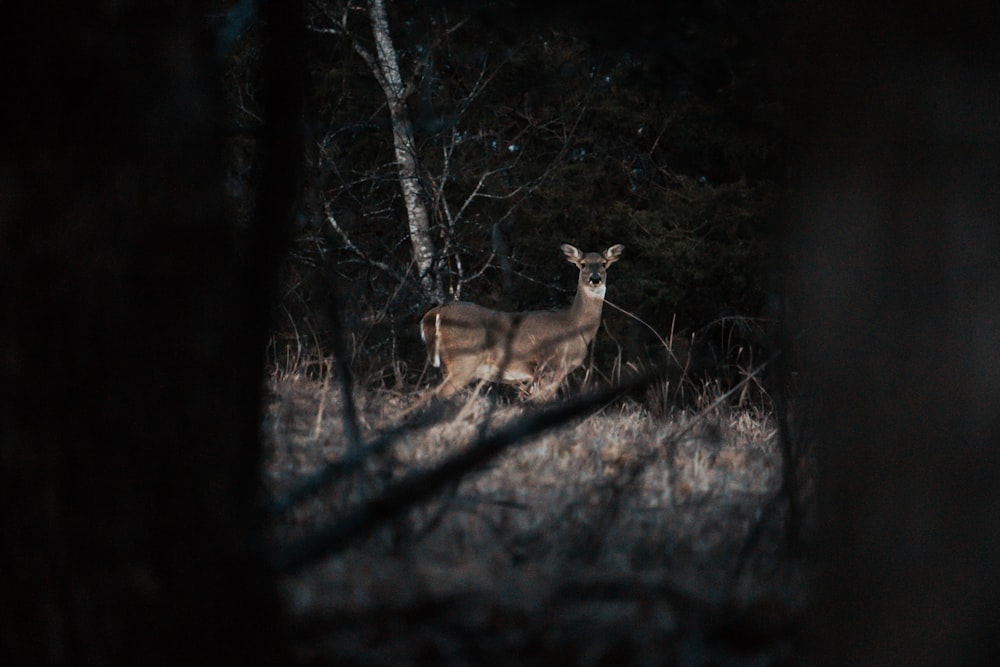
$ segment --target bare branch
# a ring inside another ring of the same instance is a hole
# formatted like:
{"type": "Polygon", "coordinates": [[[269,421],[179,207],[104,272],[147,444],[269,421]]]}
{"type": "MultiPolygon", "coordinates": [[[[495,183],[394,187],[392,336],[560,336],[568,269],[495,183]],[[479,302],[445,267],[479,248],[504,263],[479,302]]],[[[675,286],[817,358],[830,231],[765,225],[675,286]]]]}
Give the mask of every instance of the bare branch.
{"type": "Polygon", "coordinates": [[[340,238],[346,248],[357,255],[370,265],[385,272],[399,280],[403,280],[403,277],[397,270],[385,263],[370,257],[358,246],[352,241],[346,232],[338,223],[330,207],[329,202],[324,202],[324,210],[327,221],[340,238]]]}
{"type": "Polygon", "coordinates": [[[323,28],[313,25],[307,26],[310,31],[319,34],[330,34],[350,40],[353,49],[366,63],[382,89],[388,96],[391,86],[387,80],[376,56],[362,44],[347,28],[348,9],[346,7],[339,18],[333,14],[325,3],[314,3],[331,23],[331,27],[323,28]]]}

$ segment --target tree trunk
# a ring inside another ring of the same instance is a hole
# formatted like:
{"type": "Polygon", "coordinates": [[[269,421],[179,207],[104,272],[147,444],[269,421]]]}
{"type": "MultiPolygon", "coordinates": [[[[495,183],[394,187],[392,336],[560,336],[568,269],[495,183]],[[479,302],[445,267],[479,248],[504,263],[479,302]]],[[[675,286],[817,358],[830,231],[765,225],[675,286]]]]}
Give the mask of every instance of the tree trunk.
{"type": "Polygon", "coordinates": [[[816,597],[819,615],[814,626],[823,665],[993,665],[1000,650],[1000,321],[1000,87],[996,5],[958,0],[922,4],[919,12],[904,4],[857,2],[804,5],[792,11],[792,36],[797,46],[790,60],[804,72],[791,114],[801,161],[793,248],[800,249],[794,302],[804,306],[803,373],[819,411],[815,422],[824,514],[823,584],[816,597]]]}
{"type": "Polygon", "coordinates": [[[412,125],[406,106],[406,94],[398,63],[398,58],[390,36],[387,13],[383,0],[369,0],[369,15],[376,44],[378,69],[376,76],[386,97],[391,119],[397,167],[408,219],[409,231],[424,298],[433,303],[441,303],[444,299],[440,278],[435,270],[436,250],[430,231],[429,216],[419,181],[412,125]]]}
{"type": "Polygon", "coordinates": [[[220,81],[201,2],[123,2],[94,5],[24,5],[3,43],[0,67],[9,91],[0,164],[0,388],[0,504],[6,512],[0,556],[0,664],[261,664],[278,661],[278,609],[260,545],[258,407],[267,294],[247,293],[247,275],[264,285],[268,261],[250,266],[255,251],[237,252],[238,229],[224,208],[220,81]]]}

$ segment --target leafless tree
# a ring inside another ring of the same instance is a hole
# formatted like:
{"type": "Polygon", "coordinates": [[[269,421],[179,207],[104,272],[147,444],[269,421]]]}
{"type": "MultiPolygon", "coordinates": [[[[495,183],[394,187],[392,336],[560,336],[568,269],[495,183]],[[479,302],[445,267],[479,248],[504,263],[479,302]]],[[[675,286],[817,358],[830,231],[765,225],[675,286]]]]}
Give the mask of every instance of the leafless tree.
{"type": "MultiPolygon", "coordinates": [[[[367,0],[367,11],[375,44],[374,52],[356,39],[352,40],[353,48],[365,61],[384,94],[390,116],[396,165],[407,216],[410,240],[424,298],[428,301],[440,303],[444,298],[440,279],[435,270],[437,254],[431,232],[425,195],[420,183],[413,126],[407,106],[407,98],[410,91],[404,83],[399,64],[399,58],[392,39],[384,0],[367,0]]],[[[330,20],[328,28],[312,28],[318,31],[324,29],[349,38],[348,17],[351,7],[346,6],[338,17],[329,7],[324,7],[326,16],[330,20]]],[[[330,215],[329,220],[336,225],[335,219],[330,215]]]]}
{"type": "MultiPolygon", "coordinates": [[[[378,84],[386,100],[393,137],[395,171],[401,189],[408,222],[408,235],[425,302],[436,303],[461,296],[462,290],[498,261],[503,264],[504,245],[500,231],[520,205],[542,186],[553,169],[564,160],[582,111],[575,112],[575,118],[541,120],[526,112],[520,115],[521,127],[490,128],[464,124],[467,116],[505,63],[492,63],[486,56],[449,84],[435,67],[433,53],[467,25],[468,19],[453,20],[446,16],[428,22],[433,28],[426,44],[410,45],[405,58],[394,46],[384,1],[367,2],[364,31],[358,23],[359,6],[319,3],[309,27],[313,33],[333,35],[348,42],[353,52],[359,55],[378,84]],[[545,161],[540,171],[515,184],[509,181],[523,155],[518,137],[535,132],[555,138],[557,146],[550,155],[533,155],[545,161]],[[429,111],[435,118],[421,120],[421,137],[410,105],[415,92],[448,85],[455,87],[447,93],[453,98],[447,111],[429,111]],[[474,228],[492,230],[492,254],[478,250],[473,254],[487,259],[469,267],[462,255],[470,254],[460,241],[467,223],[475,221],[474,228]]],[[[341,220],[332,202],[357,185],[359,178],[373,178],[341,173],[332,146],[339,130],[331,127],[318,141],[319,171],[333,173],[338,184],[331,193],[322,193],[324,218],[344,246],[371,267],[400,284],[409,278],[379,252],[370,250],[352,231],[350,222],[341,220]]]]}

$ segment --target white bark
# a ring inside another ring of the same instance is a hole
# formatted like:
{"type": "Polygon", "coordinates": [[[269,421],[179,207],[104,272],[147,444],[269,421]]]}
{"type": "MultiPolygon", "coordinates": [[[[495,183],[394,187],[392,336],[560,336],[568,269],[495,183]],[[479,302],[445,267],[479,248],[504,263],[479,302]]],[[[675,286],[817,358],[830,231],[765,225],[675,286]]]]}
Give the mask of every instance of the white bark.
{"type": "Polygon", "coordinates": [[[371,63],[375,75],[386,97],[392,125],[397,168],[408,219],[409,232],[423,292],[425,298],[436,303],[443,303],[444,297],[440,281],[434,270],[436,251],[430,231],[429,215],[419,182],[412,125],[405,105],[406,91],[399,68],[398,57],[391,39],[384,0],[368,0],[369,16],[376,45],[376,63],[371,63]]]}

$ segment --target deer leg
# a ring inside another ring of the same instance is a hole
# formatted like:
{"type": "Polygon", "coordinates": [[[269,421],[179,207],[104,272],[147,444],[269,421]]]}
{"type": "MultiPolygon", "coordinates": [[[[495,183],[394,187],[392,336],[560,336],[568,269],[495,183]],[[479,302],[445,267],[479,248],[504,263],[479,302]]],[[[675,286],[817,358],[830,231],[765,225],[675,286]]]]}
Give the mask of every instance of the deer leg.
{"type": "Polygon", "coordinates": [[[534,391],[532,391],[529,399],[533,402],[543,402],[555,398],[562,384],[569,372],[568,370],[554,369],[547,369],[543,372],[539,372],[537,378],[534,391]]]}
{"type": "Polygon", "coordinates": [[[462,360],[446,364],[443,364],[444,375],[444,379],[441,385],[435,390],[435,394],[440,398],[446,400],[452,397],[470,383],[475,377],[475,372],[478,366],[478,360],[462,360]]]}

